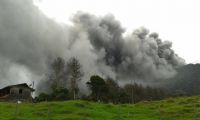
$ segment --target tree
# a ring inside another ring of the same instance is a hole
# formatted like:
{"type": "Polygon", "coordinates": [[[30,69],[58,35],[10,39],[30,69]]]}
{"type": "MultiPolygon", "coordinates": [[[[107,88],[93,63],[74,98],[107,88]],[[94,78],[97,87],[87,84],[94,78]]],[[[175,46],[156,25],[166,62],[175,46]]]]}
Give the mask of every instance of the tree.
{"type": "Polygon", "coordinates": [[[145,98],[144,94],[145,88],[140,84],[135,83],[133,84],[126,84],[124,87],[125,92],[128,94],[129,98],[128,102],[129,101],[131,103],[138,102],[142,100],[143,100],[144,96],[145,98]]]}
{"type": "Polygon", "coordinates": [[[108,78],[106,81],[106,83],[108,87],[108,98],[110,102],[117,103],[119,101],[120,89],[119,85],[115,82],[117,81],[112,80],[114,79],[108,78]]]}
{"type": "Polygon", "coordinates": [[[73,99],[76,99],[77,94],[79,90],[78,88],[78,84],[76,84],[80,81],[84,74],[81,68],[82,67],[78,60],[79,59],[77,59],[73,57],[69,60],[69,61],[67,65],[68,69],[67,67],[69,74],[70,82],[71,86],[70,84],[70,90],[71,94],[73,97],[73,99]]]}
{"type": "Polygon", "coordinates": [[[69,99],[68,90],[67,88],[58,88],[60,89],[56,89],[53,93],[50,94],[51,100],[61,101],[66,100],[68,100],[69,99]]]}
{"type": "Polygon", "coordinates": [[[35,98],[35,102],[50,101],[59,101],[68,100],[69,98],[68,89],[66,88],[59,88],[57,89],[56,89],[52,92],[50,94],[44,93],[40,93],[38,97],[35,98]]]}
{"type": "Polygon", "coordinates": [[[42,93],[38,96],[36,100],[38,101],[42,101],[46,100],[50,101],[55,100],[67,100],[69,97],[69,95],[67,87],[63,84],[66,83],[68,79],[67,78],[68,75],[66,69],[66,62],[63,58],[59,57],[58,57],[54,59],[49,65],[48,73],[46,75],[46,79],[47,79],[45,84],[48,85],[49,85],[50,91],[49,89],[48,93],[42,93]]]}
{"type": "Polygon", "coordinates": [[[60,88],[63,87],[64,87],[62,83],[64,82],[62,81],[66,80],[65,77],[66,79],[65,72],[65,60],[63,58],[59,57],[57,58],[52,62],[50,66],[50,71],[49,69],[50,73],[48,74],[48,78],[46,78],[50,80],[51,82],[52,80],[51,87],[54,92],[55,90],[60,88]]]}
{"type": "Polygon", "coordinates": [[[100,77],[96,75],[92,76],[91,75],[90,81],[89,81],[86,83],[91,91],[92,92],[91,95],[92,99],[95,100],[101,100],[105,101],[107,96],[106,96],[108,91],[108,87],[106,83],[103,78],[100,77]]]}

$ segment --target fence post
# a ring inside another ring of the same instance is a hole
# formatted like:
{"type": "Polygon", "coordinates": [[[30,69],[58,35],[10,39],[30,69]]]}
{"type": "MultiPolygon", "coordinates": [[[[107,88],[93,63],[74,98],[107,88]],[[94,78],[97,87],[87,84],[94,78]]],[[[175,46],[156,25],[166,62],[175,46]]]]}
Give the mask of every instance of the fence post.
{"type": "Polygon", "coordinates": [[[198,119],[196,113],[197,115],[196,111],[197,113],[196,109],[196,105],[194,103],[193,105],[193,109],[194,113],[193,116],[193,120],[197,120],[198,119]]]}
{"type": "Polygon", "coordinates": [[[162,120],[162,115],[161,106],[160,104],[158,108],[159,120],[162,120]]]}
{"type": "Polygon", "coordinates": [[[18,103],[16,103],[15,112],[13,118],[14,116],[14,120],[17,120],[18,114],[18,103]]]}
{"type": "Polygon", "coordinates": [[[48,105],[47,116],[47,120],[50,120],[50,105],[48,105]]]}

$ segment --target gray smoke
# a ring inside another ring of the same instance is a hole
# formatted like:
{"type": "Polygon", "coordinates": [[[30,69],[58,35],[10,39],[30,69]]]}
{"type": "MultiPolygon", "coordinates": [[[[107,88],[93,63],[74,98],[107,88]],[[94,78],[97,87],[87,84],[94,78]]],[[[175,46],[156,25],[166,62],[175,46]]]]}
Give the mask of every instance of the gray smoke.
{"type": "Polygon", "coordinates": [[[48,67],[47,66],[53,59],[59,56],[65,58],[66,60],[74,56],[78,58],[83,66],[83,68],[85,75],[81,84],[80,85],[84,85],[91,75],[96,74],[106,77],[111,77],[119,80],[123,83],[129,80],[134,79],[144,83],[158,83],[160,79],[173,77],[176,73],[175,68],[185,64],[183,59],[181,58],[171,49],[172,43],[168,41],[162,41],[159,37],[157,33],[151,33],[146,29],[142,27],[134,31],[131,35],[124,36],[125,29],[121,27],[120,22],[115,19],[113,15],[107,15],[102,17],[98,17],[85,13],[79,12],[72,18],[73,25],[71,26],[60,24],[48,18],[35,6],[31,0],[1,0],[0,3],[0,83],[1,81],[0,87],[11,84],[26,82],[30,83],[35,80],[36,85],[43,83],[44,79],[43,79],[48,67]]]}
{"type": "Polygon", "coordinates": [[[49,19],[45,16],[34,6],[32,1],[28,0],[1,0],[0,3],[0,62],[0,74],[1,82],[1,87],[8,84],[12,84],[20,82],[32,82],[35,78],[40,78],[44,74],[48,60],[56,56],[63,56],[65,53],[67,44],[68,44],[66,40],[68,31],[67,27],[62,26],[49,19]],[[19,73],[21,75],[15,75],[19,73]]]}
{"type": "Polygon", "coordinates": [[[136,30],[130,35],[123,37],[123,32],[125,31],[120,25],[119,21],[115,20],[114,16],[110,15],[105,16],[101,18],[96,17],[88,14],[79,13],[75,15],[73,22],[74,21],[75,26],[79,26],[79,29],[83,29],[87,34],[91,44],[93,48],[94,53],[102,52],[103,56],[99,57],[97,62],[101,62],[110,67],[111,70],[114,71],[116,79],[125,80],[136,79],[143,80],[146,82],[150,82],[158,80],[172,77],[176,74],[175,68],[180,66],[184,64],[184,60],[176,55],[172,49],[172,43],[168,41],[162,41],[159,37],[157,33],[153,33],[149,34],[149,30],[142,27],[136,30]]]}

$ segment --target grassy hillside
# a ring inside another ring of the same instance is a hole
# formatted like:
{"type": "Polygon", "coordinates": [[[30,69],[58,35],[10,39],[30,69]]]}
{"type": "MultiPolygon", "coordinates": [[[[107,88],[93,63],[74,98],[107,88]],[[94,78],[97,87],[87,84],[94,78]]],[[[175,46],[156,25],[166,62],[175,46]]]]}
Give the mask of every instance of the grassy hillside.
{"type": "Polygon", "coordinates": [[[185,97],[151,102],[142,102],[134,105],[128,104],[124,104],[118,105],[98,103],[83,101],[77,101],[55,102],[46,102],[34,104],[30,103],[14,104],[16,103],[0,103],[0,120],[196,120],[200,119],[200,96],[194,97],[185,97]]]}

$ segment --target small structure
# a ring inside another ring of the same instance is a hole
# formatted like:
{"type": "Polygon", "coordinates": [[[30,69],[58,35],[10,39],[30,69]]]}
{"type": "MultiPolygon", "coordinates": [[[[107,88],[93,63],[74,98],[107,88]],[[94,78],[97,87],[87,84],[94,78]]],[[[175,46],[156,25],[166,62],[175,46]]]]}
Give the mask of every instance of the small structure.
{"type": "Polygon", "coordinates": [[[2,88],[1,90],[0,88],[0,101],[19,101],[17,100],[24,101],[28,101],[32,100],[32,98],[31,93],[36,90],[34,90],[34,89],[29,86],[25,83],[20,84],[12,85],[2,88]]]}

